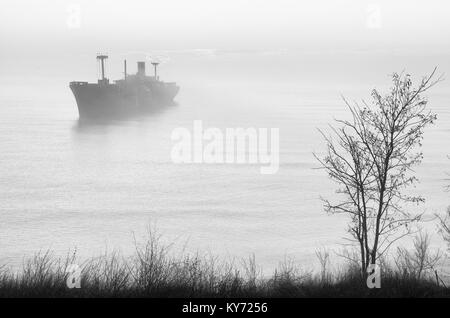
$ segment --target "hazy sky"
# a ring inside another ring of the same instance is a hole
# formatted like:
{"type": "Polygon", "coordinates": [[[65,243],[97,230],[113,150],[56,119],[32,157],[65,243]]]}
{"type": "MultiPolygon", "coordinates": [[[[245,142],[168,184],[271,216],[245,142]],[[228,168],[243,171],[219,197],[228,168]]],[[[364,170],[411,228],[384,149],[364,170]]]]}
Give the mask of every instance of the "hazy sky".
{"type": "Polygon", "coordinates": [[[117,78],[122,77],[122,59],[130,60],[130,71],[134,72],[135,60],[152,60],[155,56],[169,60],[162,70],[166,78],[180,80],[183,73],[188,77],[209,78],[214,72],[217,78],[242,78],[246,76],[261,77],[296,78],[300,76],[310,79],[315,77],[322,82],[325,77],[336,76],[340,80],[347,75],[353,78],[355,74],[347,72],[349,64],[370,79],[377,73],[387,74],[395,70],[411,69],[420,73],[427,72],[437,64],[443,72],[450,72],[450,2],[443,0],[398,0],[394,1],[336,0],[303,1],[297,0],[140,0],[115,1],[99,0],[2,0],[0,12],[0,79],[9,84],[15,77],[18,84],[23,83],[23,77],[62,76],[66,81],[76,79],[95,80],[97,76],[95,53],[106,52],[111,56],[107,67],[108,77],[117,78]]]}
{"type": "Polygon", "coordinates": [[[444,0],[422,1],[401,0],[393,1],[340,1],[332,0],[310,1],[286,0],[208,0],[112,1],[10,0],[2,0],[0,15],[0,37],[3,55],[10,53],[16,54],[24,51],[49,54],[68,50],[85,51],[107,49],[124,49],[128,50],[155,49],[173,50],[196,49],[263,50],[267,49],[336,50],[412,50],[440,52],[450,51],[450,3],[444,0]]]}

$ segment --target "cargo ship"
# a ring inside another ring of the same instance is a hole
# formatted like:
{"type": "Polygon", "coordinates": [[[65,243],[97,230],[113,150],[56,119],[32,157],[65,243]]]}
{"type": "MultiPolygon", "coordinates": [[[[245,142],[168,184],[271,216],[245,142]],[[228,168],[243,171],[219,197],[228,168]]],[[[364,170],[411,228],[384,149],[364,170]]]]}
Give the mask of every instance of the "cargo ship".
{"type": "Polygon", "coordinates": [[[154,69],[153,76],[146,76],[146,64],[142,61],[137,62],[137,73],[133,75],[127,74],[127,61],[124,59],[124,78],[110,83],[109,79],[105,77],[105,61],[109,56],[105,54],[98,54],[97,59],[101,68],[101,77],[97,83],[91,83],[79,81],[72,81],[69,85],[74,95],[77,105],[80,118],[92,118],[113,117],[131,115],[149,112],[170,105],[174,105],[174,98],[177,94],[180,88],[173,82],[164,82],[160,80],[157,72],[158,62],[151,62],[154,69]]]}

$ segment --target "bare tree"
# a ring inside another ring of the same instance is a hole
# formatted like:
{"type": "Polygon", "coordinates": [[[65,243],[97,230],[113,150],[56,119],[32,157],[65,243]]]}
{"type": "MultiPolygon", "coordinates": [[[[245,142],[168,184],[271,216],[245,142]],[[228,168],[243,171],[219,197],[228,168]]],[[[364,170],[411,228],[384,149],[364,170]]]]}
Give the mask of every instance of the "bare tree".
{"type": "Polygon", "coordinates": [[[395,263],[398,269],[402,272],[404,276],[408,276],[420,279],[425,275],[429,275],[434,272],[437,273],[435,268],[441,259],[442,256],[439,250],[432,252],[430,246],[430,236],[426,233],[421,233],[415,237],[413,243],[413,250],[409,251],[403,247],[397,247],[397,254],[395,258],[395,263]]]}
{"type": "MultiPolygon", "coordinates": [[[[436,214],[439,223],[438,224],[438,230],[442,237],[444,239],[447,244],[447,250],[450,251],[450,206],[448,206],[445,214],[444,215],[436,214]]],[[[436,273],[436,279],[441,281],[441,282],[445,287],[445,283],[438,276],[437,271],[436,273]]],[[[446,186],[446,190],[450,193],[450,184],[446,186]]],[[[446,181],[450,181],[450,179],[446,179],[446,181]]],[[[449,158],[450,160],[450,155],[449,158]]]]}
{"type": "Polygon", "coordinates": [[[384,97],[376,90],[372,90],[372,103],[352,104],[344,100],[352,115],[351,120],[336,120],[336,127],[331,126],[332,134],[328,136],[321,132],[326,142],[326,155],[322,158],[314,154],[331,179],[338,183],[340,187],[337,191],[343,197],[339,203],[333,203],[324,199],[326,211],[330,213],[344,213],[350,215],[349,232],[359,245],[361,268],[364,274],[369,264],[375,264],[377,259],[397,240],[411,233],[411,223],[420,220],[420,214],[412,214],[404,208],[406,203],[420,203],[425,200],[419,196],[407,196],[404,190],[418,181],[413,173],[412,168],[421,162],[423,155],[418,149],[422,144],[424,128],[435,121],[436,115],[427,110],[427,99],[421,95],[442,79],[433,80],[436,71],[436,67],[431,74],[423,79],[417,87],[413,87],[410,75],[394,73],[392,77],[393,85],[388,94],[384,97]]]}
{"type": "Polygon", "coordinates": [[[436,216],[438,217],[439,223],[439,231],[444,239],[447,243],[449,251],[450,249],[450,207],[448,207],[445,215],[443,216],[442,216],[438,214],[436,216]]]}
{"type": "MultiPolygon", "coordinates": [[[[437,217],[439,221],[439,231],[441,234],[444,240],[447,242],[449,250],[450,250],[450,205],[447,209],[446,213],[442,216],[440,214],[436,214],[437,217]]],[[[450,184],[446,186],[446,190],[450,192],[450,184]]],[[[450,179],[446,179],[446,181],[450,181],[450,179]]]]}

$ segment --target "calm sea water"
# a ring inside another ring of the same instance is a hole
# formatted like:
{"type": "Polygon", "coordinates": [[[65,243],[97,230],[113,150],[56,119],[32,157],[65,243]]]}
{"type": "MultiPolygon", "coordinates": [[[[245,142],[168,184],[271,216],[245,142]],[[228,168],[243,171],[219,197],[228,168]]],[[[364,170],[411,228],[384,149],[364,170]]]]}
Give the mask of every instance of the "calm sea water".
{"type": "MultiPolygon", "coordinates": [[[[177,98],[178,105],[155,115],[126,120],[101,123],[80,123],[74,99],[68,87],[68,81],[88,79],[71,67],[78,77],[56,70],[49,75],[38,69],[31,77],[19,74],[1,78],[0,117],[0,263],[15,266],[37,251],[50,248],[60,255],[75,247],[82,257],[94,256],[106,251],[117,250],[125,254],[133,253],[133,235],[142,238],[149,226],[156,228],[166,242],[187,243],[187,249],[227,257],[245,257],[254,252],[257,262],[269,269],[288,256],[303,264],[314,263],[314,251],[319,248],[339,248],[346,234],[346,219],[323,212],[320,196],[333,197],[335,186],[318,167],[311,152],[323,150],[323,142],[316,128],[323,128],[335,118],[348,116],[339,94],[355,99],[368,98],[373,86],[383,88],[390,83],[387,74],[395,70],[393,62],[382,67],[359,68],[350,63],[326,71],[329,64],[317,73],[305,65],[303,71],[299,65],[291,75],[287,66],[279,74],[275,66],[256,72],[256,67],[230,69],[235,60],[205,60],[206,67],[193,75],[194,67],[183,69],[183,61],[176,60],[167,66],[167,76],[179,83],[181,90],[177,98]],[[280,169],[275,175],[260,175],[259,165],[207,164],[173,164],[170,157],[172,130],[177,127],[191,128],[195,119],[202,119],[204,127],[272,127],[280,129],[280,169]]],[[[439,116],[437,124],[426,131],[424,145],[425,160],[416,170],[422,182],[415,190],[424,195],[428,201],[422,207],[430,217],[435,212],[443,212],[450,203],[449,194],[444,191],[446,172],[450,172],[450,96],[449,83],[445,82],[429,94],[431,107],[439,116]]],[[[427,222],[424,227],[436,233],[433,223],[427,222]]],[[[433,245],[442,246],[438,236],[434,234],[433,245]]]]}

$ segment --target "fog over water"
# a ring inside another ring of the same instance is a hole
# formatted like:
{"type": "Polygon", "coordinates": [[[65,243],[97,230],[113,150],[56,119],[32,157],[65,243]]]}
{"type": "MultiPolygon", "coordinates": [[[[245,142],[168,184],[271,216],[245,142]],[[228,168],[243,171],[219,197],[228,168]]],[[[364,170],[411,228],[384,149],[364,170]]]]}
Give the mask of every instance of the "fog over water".
{"type": "MultiPolygon", "coordinates": [[[[139,239],[152,223],[168,242],[187,243],[188,249],[228,257],[245,257],[252,253],[263,266],[271,268],[288,256],[305,265],[315,262],[314,251],[320,247],[339,248],[346,234],[346,217],[325,215],[320,196],[333,198],[336,187],[318,167],[312,153],[324,151],[324,143],[317,128],[325,129],[334,118],[345,118],[349,115],[340,95],[352,100],[369,99],[372,88],[386,91],[390,84],[389,74],[405,70],[417,81],[438,66],[438,73],[450,74],[449,22],[432,18],[429,11],[422,10],[425,27],[418,33],[410,17],[393,21],[402,8],[380,1],[382,24],[378,29],[368,29],[366,24],[367,4],[344,1],[337,5],[322,1],[324,8],[285,1],[279,6],[266,1],[262,7],[251,1],[213,7],[201,1],[183,15],[180,1],[168,1],[172,6],[159,4],[155,21],[136,22],[133,13],[142,19],[144,3],[107,7],[104,2],[81,2],[81,28],[71,29],[66,26],[68,4],[42,1],[40,6],[27,2],[20,24],[11,18],[19,11],[19,4],[8,3],[10,14],[0,13],[0,38],[2,45],[0,64],[0,264],[17,265],[34,252],[49,248],[62,255],[75,246],[83,257],[94,256],[106,250],[119,250],[125,254],[133,253],[133,232],[139,239]],[[136,71],[135,61],[156,58],[162,61],[158,74],[166,81],[176,81],[180,88],[177,105],[147,116],[102,122],[80,122],[74,98],[68,86],[70,81],[97,81],[95,54],[103,50],[108,52],[107,76],[111,79],[122,78],[122,60],[127,58],[130,74],[136,71]],[[280,128],[280,168],[275,175],[262,175],[257,164],[173,164],[170,155],[173,144],[170,133],[179,126],[192,130],[193,120],[202,120],[204,127],[280,128]],[[226,23],[236,8],[243,9],[234,18],[234,29],[226,23]],[[127,23],[115,24],[124,8],[127,23]]],[[[442,212],[450,205],[449,193],[444,190],[446,174],[450,172],[450,84],[448,78],[428,92],[430,108],[439,115],[436,124],[426,130],[423,149],[424,161],[416,170],[421,182],[415,190],[427,199],[422,207],[429,220],[433,213],[442,212]]],[[[440,15],[448,14],[448,5],[437,0],[429,6],[440,15]]],[[[423,225],[432,232],[434,246],[443,246],[431,221],[423,225]]],[[[410,12],[413,17],[421,17],[418,4],[410,12]]]]}

